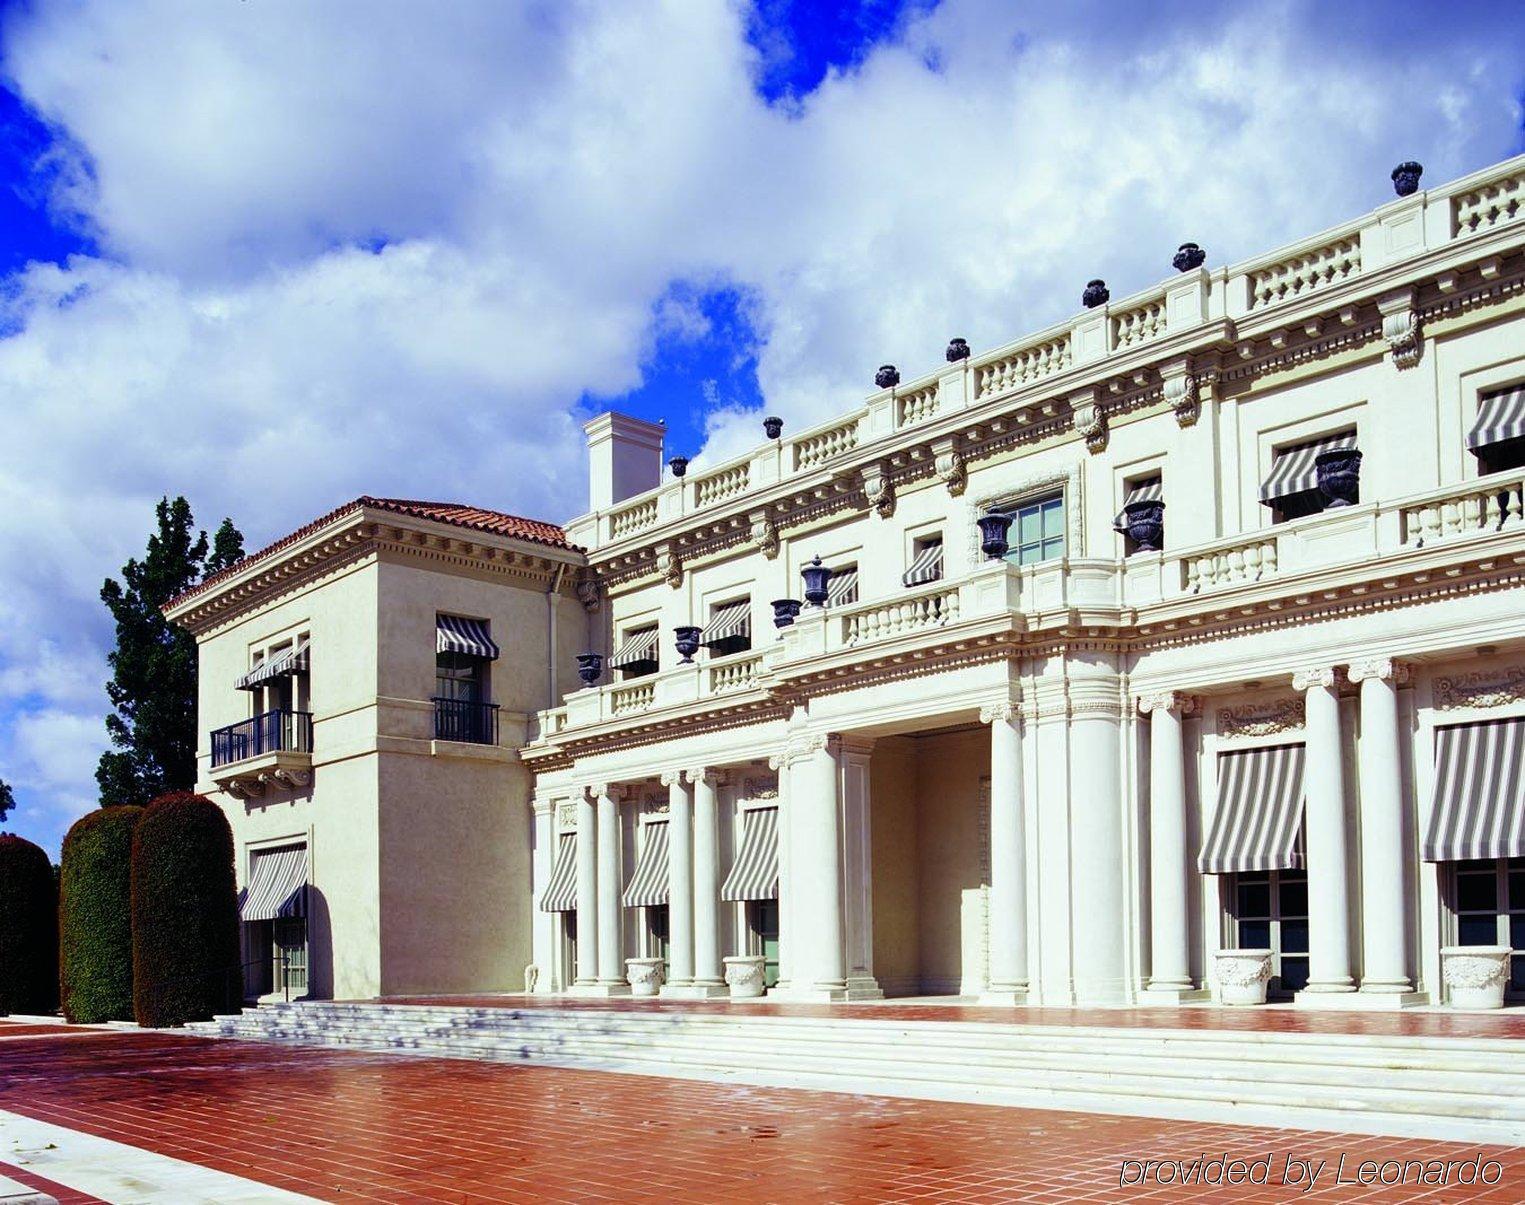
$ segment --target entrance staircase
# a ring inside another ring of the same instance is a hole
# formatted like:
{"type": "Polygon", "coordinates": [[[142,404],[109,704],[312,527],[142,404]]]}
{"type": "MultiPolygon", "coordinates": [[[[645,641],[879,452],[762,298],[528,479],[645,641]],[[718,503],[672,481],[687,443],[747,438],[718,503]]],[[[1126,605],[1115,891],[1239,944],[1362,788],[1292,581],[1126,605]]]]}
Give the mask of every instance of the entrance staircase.
{"type": "Polygon", "coordinates": [[[187,1027],[188,1032],[226,1038],[567,1067],[746,1084],[1000,1105],[1517,1145],[1525,1144],[1525,1041],[1506,1038],[1423,1037],[1003,1023],[897,1019],[887,1007],[885,1019],[785,1016],[754,1013],[543,1007],[524,1008],[372,1003],[303,1002],[269,1005],[187,1027]]]}

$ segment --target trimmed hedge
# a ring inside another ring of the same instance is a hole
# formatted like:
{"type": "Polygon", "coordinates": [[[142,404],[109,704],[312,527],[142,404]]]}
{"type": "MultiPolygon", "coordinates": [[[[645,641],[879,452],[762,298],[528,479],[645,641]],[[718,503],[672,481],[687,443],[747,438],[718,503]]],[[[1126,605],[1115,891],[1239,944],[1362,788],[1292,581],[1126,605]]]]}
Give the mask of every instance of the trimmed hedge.
{"type": "Polygon", "coordinates": [[[59,910],[59,930],[61,998],[64,1015],[71,1022],[88,1024],[133,1018],[131,859],[133,833],[145,809],[136,805],[101,808],[82,817],[70,828],[62,847],[59,910]]]}
{"type": "Polygon", "coordinates": [[[13,1013],[50,1014],[57,1008],[58,974],[57,951],[57,894],[52,865],[44,850],[30,841],[10,834],[0,835],[0,1015],[13,1013]]]}
{"type": "Polygon", "coordinates": [[[190,792],[174,792],[152,800],[138,822],[132,840],[131,888],[134,1016],[145,1027],[170,1027],[237,1010],[243,1000],[232,831],[221,809],[207,798],[190,792]]]}

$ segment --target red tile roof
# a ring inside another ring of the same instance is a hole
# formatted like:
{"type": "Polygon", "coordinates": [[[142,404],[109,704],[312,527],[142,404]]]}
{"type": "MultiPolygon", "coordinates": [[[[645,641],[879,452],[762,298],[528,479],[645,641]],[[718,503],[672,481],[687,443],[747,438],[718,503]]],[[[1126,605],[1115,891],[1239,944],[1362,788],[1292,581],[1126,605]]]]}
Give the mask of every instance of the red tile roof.
{"type": "Polygon", "coordinates": [[[194,597],[239,573],[254,563],[270,557],[339,519],[365,508],[427,519],[473,530],[510,537],[573,551],[563,528],[554,524],[496,511],[460,504],[362,496],[339,507],[210,577],[164,604],[166,610],[194,597]]]}

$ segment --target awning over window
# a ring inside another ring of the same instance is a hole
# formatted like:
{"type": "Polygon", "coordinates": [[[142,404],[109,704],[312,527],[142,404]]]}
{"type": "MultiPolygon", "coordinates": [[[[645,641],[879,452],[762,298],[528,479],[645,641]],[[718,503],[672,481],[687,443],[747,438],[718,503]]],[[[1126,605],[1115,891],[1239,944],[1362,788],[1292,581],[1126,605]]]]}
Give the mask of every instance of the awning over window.
{"type": "Polygon", "coordinates": [[[701,634],[701,643],[706,646],[737,637],[750,637],[750,600],[741,600],[717,608],[701,634]]]}
{"type": "Polygon", "coordinates": [[[722,885],[721,898],[729,901],[769,900],[778,898],[778,808],[773,807],[745,810],[742,815],[742,837],[730,872],[722,885]]]}
{"type": "Polygon", "coordinates": [[[610,662],[611,668],[624,668],[644,664],[655,664],[658,659],[657,647],[658,639],[658,628],[650,627],[629,634],[610,662]]]}
{"type": "Polygon", "coordinates": [[[577,833],[564,833],[559,836],[556,856],[550,881],[540,901],[540,910],[548,912],[575,912],[577,904],[576,862],[577,858],[577,833]]]}
{"type": "Polygon", "coordinates": [[[251,690],[256,689],[275,679],[309,671],[309,642],[303,638],[294,647],[255,666],[235,682],[236,689],[251,690]]]}
{"type": "Polygon", "coordinates": [[[1130,487],[1123,501],[1124,508],[1114,517],[1114,529],[1120,531],[1126,529],[1126,507],[1135,503],[1163,500],[1162,477],[1156,476],[1137,483],[1130,487]]]}
{"type": "Polygon", "coordinates": [[[1277,451],[1274,456],[1271,470],[1260,489],[1260,500],[1263,505],[1273,506],[1281,500],[1317,489],[1316,458],[1321,452],[1356,448],[1356,435],[1350,431],[1339,435],[1328,436],[1299,445],[1277,451]]]}
{"type": "Polygon", "coordinates": [[[1429,823],[1422,850],[1423,859],[1432,862],[1525,856],[1525,718],[1509,719],[1436,728],[1435,732],[1435,771],[1429,823]]]}
{"type": "Polygon", "coordinates": [[[858,571],[856,567],[853,567],[834,572],[828,584],[827,606],[847,605],[858,601],[858,571]]]}
{"type": "Polygon", "coordinates": [[[1510,389],[1485,395],[1480,400],[1477,417],[1467,437],[1467,447],[1474,451],[1508,440],[1525,437],[1525,385],[1519,385],[1510,389]]]}
{"type": "Polygon", "coordinates": [[[910,566],[903,576],[903,583],[907,588],[940,580],[943,575],[943,545],[940,540],[926,545],[916,554],[910,566]]]}
{"type": "Polygon", "coordinates": [[[437,615],[437,653],[453,653],[495,661],[500,655],[499,646],[491,639],[486,621],[443,615],[437,615]]]}
{"type": "Polygon", "coordinates": [[[661,821],[644,824],[644,842],[635,871],[623,897],[623,905],[628,907],[664,906],[668,901],[669,885],[668,822],[661,821]]]}
{"type": "Polygon", "coordinates": [[[245,922],[306,917],[306,890],[308,879],[308,859],[306,845],[300,845],[258,852],[254,855],[249,884],[240,895],[240,919],[245,922]]]}
{"type": "Polygon", "coordinates": [[[1198,860],[1199,869],[1207,874],[1288,869],[1303,866],[1302,840],[1304,748],[1301,744],[1223,753],[1218,756],[1218,802],[1211,829],[1198,860]]]}

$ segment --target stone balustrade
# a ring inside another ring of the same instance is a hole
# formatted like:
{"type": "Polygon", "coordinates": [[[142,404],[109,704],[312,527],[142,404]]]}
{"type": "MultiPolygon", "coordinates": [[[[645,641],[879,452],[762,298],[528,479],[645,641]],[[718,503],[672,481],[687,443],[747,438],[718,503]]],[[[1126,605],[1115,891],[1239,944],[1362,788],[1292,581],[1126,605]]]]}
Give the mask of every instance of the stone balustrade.
{"type": "Polygon", "coordinates": [[[839,457],[855,448],[859,439],[859,418],[854,414],[850,419],[827,428],[798,437],[792,444],[795,471],[806,470],[826,463],[839,457]]]}
{"type": "Polygon", "coordinates": [[[610,534],[612,538],[619,539],[639,532],[656,524],[658,517],[658,503],[656,497],[650,497],[615,511],[610,517],[610,534]]]}
{"type": "Polygon", "coordinates": [[[695,500],[698,506],[705,507],[722,502],[745,492],[749,486],[750,472],[749,461],[724,467],[697,479],[694,484],[695,500]]]}
{"type": "Polygon", "coordinates": [[[897,397],[898,409],[898,426],[907,427],[926,420],[935,415],[939,408],[939,388],[934,384],[897,397]]]}
{"type": "Polygon", "coordinates": [[[1401,507],[1403,540],[1407,546],[1424,547],[1445,540],[1497,531],[1520,524],[1525,513],[1525,476],[1513,474],[1497,476],[1405,504],[1401,507]]]}
{"type": "Polygon", "coordinates": [[[1224,547],[1213,548],[1181,558],[1182,586],[1188,593],[1197,593],[1214,587],[1258,581],[1276,575],[1278,567],[1278,552],[1276,536],[1268,535],[1238,540],[1224,547]]]}
{"type": "Polygon", "coordinates": [[[656,690],[655,681],[642,681],[634,684],[616,687],[611,690],[609,696],[609,710],[611,715],[617,717],[648,710],[655,701],[656,690]]]}
{"type": "Polygon", "coordinates": [[[762,653],[748,653],[739,657],[715,662],[707,666],[708,688],[712,695],[756,687],[762,666],[762,653]]]}
{"type": "Polygon", "coordinates": [[[1520,217],[1525,210],[1525,170],[1516,170],[1457,193],[1452,197],[1453,213],[1452,230],[1458,237],[1487,230],[1520,217]]]}
{"type": "Polygon", "coordinates": [[[1147,301],[1113,316],[1113,347],[1120,349],[1141,344],[1164,334],[1167,328],[1167,314],[1163,299],[1147,301]]]}
{"type": "Polygon", "coordinates": [[[975,373],[975,397],[979,400],[996,397],[1062,371],[1071,365],[1070,338],[1067,333],[1057,338],[1049,338],[986,358],[975,361],[971,370],[975,373]]]}
{"type": "Polygon", "coordinates": [[[841,645],[847,647],[935,627],[944,626],[957,620],[960,612],[959,590],[956,585],[940,584],[936,587],[867,605],[860,605],[836,616],[841,645]]]}
{"type": "Polygon", "coordinates": [[[1277,260],[1250,273],[1250,309],[1258,310],[1302,297],[1340,282],[1359,273],[1362,267],[1361,246],[1358,234],[1336,239],[1324,245],[1277,260]]]}

